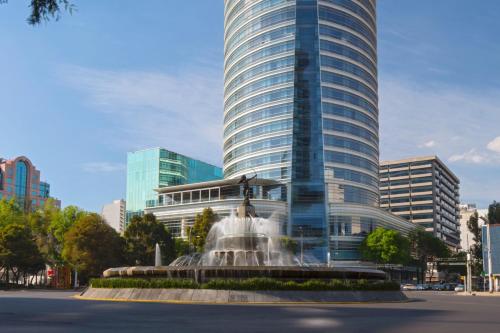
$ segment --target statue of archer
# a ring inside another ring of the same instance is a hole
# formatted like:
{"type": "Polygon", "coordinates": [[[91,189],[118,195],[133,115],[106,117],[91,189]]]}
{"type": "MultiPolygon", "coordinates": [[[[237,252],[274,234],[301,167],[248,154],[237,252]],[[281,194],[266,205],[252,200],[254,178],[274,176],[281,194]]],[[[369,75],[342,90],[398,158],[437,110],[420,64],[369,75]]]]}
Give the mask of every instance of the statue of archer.
{"type": "Polygon", "coordinates": [[[257,175],[254,176],[250,178],[247,178],[246,175],[242,175],[238,183],[239,184],[243,184],[243,190],[244,202],[248,204],[249,204],[250,200],[250,191],[249,182],[257,177],[257,175]]]}

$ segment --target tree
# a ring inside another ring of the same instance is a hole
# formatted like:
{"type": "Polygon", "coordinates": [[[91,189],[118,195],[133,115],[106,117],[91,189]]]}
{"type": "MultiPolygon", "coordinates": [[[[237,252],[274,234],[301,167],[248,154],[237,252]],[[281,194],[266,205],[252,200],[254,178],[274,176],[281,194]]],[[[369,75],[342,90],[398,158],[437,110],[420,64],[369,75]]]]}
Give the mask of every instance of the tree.
{"type": "Polygon", "coordinates": [[[179,237],[180,238],[175,238],[175,248],[176,258],[181,256],[186,255],[190,253],[190,247],[191,247],[189,242],[179,237]]]}
{"type": "Polygon", "coordinates": [[[421,229],[416,229],[409,234],[410,246],[412,254],[421,268],[423,272],[428,272],[431,280],[437,264],[436,259],[441,258],[446,258],[450,256],[450,251],[446,244],[432,234],[421,229]],[[429,267],[428,263],[432,264],[429,267]]]}
{"type": "Polygon", "coordinates": [[[9,277],[11,271],[16,282],[22,277],[26,278],[27,274],[36,274],[45,268],[45,261],[36,244],[29,228],[26,224],[9,224],[0,228],[0,265],[4,268],[7,284],[10,280],[9,277]]]}
{"type": "Polygon", "coordinates": [[[84,211],[75,206],[68,206],[62,210],[55,206],[53,200],[49,199],[41,208],[36,211],[31,213],[28,218],[32,230],[38,245],[41,251],[44,255],[48,263],[55,266],[64,264],[62,257],[62,251],[64,238],[64,234],[77,222],[77,220],[88,214],[84,211]]]}
{"type": "Polygon", "coordinates": [[[176,257],[175,243],[171,235],[162,223],[158,222],[153,214],[147,214],[142,217],[138,216],[134,216],[131,220],[124,234],[126,244],[127,260],[130,265],[153,265],[155,260],[155,248],[157,242],[160,247],[162,255],[162,260],[165,264],[171,261],[176,257]]]}
{"type": "Polygon", "coordinates": [[[5,226],[9,224],[23,224],[26,220],[23,212],[18,205],[14,199],[8,200],[2,199],[0,202],[0,227],[5,226]]]}
{"type": "Polygon", "coordinates": [[[489,224],[500,224],[500,202],[498,202],[494,201],[493,203],[489,205],[488,211],[487,222],[489,224]]]}
{"type": "MultiPolygon", "coordinates": [[[[31,13],[27,20],[30,25],[35,25],[39,24],[43,21],[49,21],[50,19],[54,19],[58,20],[63,10],[67,11],[71,14],[75,10],[75,6],[68,0],[30,0],[31,13]]],[[[9,2],[7,0],[0,0],[0,4],[9,2]]]]}
{"type": "Polygon", "coordinates": [[[85,282],[87,278],[100,276],[105,269],[122,265],[124,262],[124,244],[123,240],[115,230],[105,223],[101,216],[91,213],[81,218],[68,230],[64,236],[64,245],[62,253],[62,257],[75,269],[80,273],[80,281],[85,282]]]}
{"type": "Polygon", "coordinates": [[[404,237],[398,232],[394,230],[390,230],[378,227],[366,237],[361,244],[360,249],[361,254],[364,259],[375,262],[378,264],[406,264],[410,259],[410,245],[408,239],[404,237]]]}
{"type": "Polygon", "coordinates": [[[188,237],[190,242],[195,248],[197,252],[203,252],[207,236],[212,226],[216,221],[218,217],[211,208],[205,208],[201,214],[196,215],[194,224],[192,228],[188,228],[188,237]]]}
{"type": "Polygon", "coordinates": [[[473,260],[473,273],[477,275],[482,271],[482,261],[483,257],[482,248],[482,230],[479,224],[479,217],[477,211],[469,218],[467,222],[467,226],[468,230],[472,233],[473,237],[474,245],[470,246],[470,250],[473,260]]]}
{"type": "Polygon", "coordinates": [[[280,240],[281,246],[292,254],[297,254],[299,251],[299,242],[287,236],[284,236],[280,238],[280,240]]]}

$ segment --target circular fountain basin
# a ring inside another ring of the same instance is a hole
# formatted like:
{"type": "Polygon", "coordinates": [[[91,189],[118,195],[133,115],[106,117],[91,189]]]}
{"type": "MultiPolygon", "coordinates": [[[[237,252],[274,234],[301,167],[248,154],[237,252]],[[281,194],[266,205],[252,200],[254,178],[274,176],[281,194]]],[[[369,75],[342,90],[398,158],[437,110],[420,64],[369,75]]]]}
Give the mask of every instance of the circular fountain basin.
{"type": "Polygon", "coordinates": [[[386,273],[379,270],[364,268],[324,267],[279,266],[186,266],[182,267],[168,266],[138,266],[134,267],[128,267],[112,268],[105,271],[103,275],[107,278],[116,277],[153,278],[167,278],[192,279],[200,283],[204,283],[213,279],[244,279],[260,277],[264,277],[282,280],[302,282],[313,279],[324,280],[338,279],[347,280],[351,280],[364,279],[374,281],[386,279],[386,273]]]}

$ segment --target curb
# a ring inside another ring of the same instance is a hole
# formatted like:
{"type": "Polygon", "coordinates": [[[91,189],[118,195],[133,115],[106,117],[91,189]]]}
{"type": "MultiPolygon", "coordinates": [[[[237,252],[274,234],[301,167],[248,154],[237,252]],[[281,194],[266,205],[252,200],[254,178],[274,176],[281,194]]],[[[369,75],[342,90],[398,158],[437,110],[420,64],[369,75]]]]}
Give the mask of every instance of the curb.
{"type": "Polygon", "coordinates": [[[385,300],[375,301],[291,301],[259,302],[214,302],[192,301],[170,300],[158,300],[134,299],[99,298],[85,297],[81,295],[74,295],[73,298],[84,301],[103,301],[110,302],[133,303],[159,303],[168,304],[191,305],[324,305],[347,304],[370,304],[393,303],[408,303],[413,301],[409,298],[405,300],[383,301],[385,300]]]}

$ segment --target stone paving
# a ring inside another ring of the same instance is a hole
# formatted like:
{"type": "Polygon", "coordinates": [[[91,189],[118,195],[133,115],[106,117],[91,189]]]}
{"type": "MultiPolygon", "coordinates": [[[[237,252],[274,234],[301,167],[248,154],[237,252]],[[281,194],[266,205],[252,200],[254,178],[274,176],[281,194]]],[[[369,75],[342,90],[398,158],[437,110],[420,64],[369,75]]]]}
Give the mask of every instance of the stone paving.
{"type": "Polygon", "coordinates": [[[89,288],[78,297],[85,299],[92,299],[123,301],[177,302],[196,303],[283,303],[325,303],[336,302],[340,303],[349,302],[398,302],[407,301],[408,299],[402,292],[398,291],[244,291],[222,290],[196,289],[133,289],[127,288],[119,289],[97,288],[89,288]]]}

